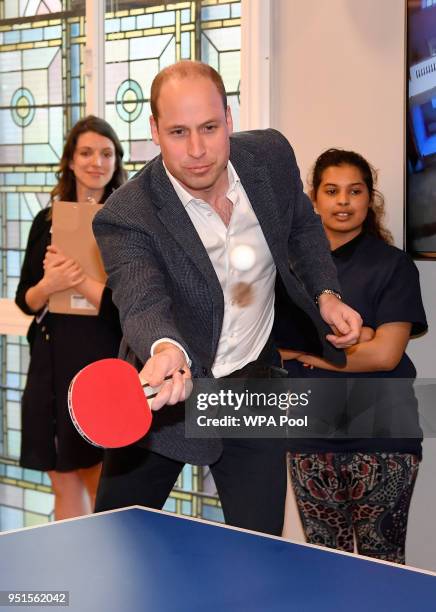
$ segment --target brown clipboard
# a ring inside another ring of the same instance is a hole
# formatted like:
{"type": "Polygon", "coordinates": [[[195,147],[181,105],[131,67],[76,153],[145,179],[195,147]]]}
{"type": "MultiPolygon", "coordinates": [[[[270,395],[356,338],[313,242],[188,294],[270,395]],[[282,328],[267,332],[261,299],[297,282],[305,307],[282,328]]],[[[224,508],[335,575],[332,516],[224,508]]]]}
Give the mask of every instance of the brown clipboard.
{"type": "MultiPolygon", "coordinates": [[[[95,215],[104,205],[91,202],[78,202],[54,201],[52,215],[52,244],[58,247],[66,256],[76,260],[87,274],[96,280],[105,283],[107,277],[104,268],[100,253],[92,231],[92,222],[95,215]]],[[[53,313],[85,315],[94,316],[98,315],[98,310],[81,295],[74,287],[66,290],[54,293],[49,298],[49,311],[53,313]]]]}

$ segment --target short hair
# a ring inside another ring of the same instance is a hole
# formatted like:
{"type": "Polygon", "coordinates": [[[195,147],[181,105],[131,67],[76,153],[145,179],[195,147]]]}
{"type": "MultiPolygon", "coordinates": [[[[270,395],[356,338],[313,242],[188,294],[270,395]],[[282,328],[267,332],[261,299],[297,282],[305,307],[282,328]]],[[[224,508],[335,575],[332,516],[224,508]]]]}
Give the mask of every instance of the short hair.
{"type": "Polygon", "coordinates": [[[158,101],[162,85],[166,82],[173,78],[184,79],[182,78],[202,77],[211,80],[216,87],[222,99],[224,110],[227,111],[227,96],[224,84],[221,75],[212,67],[200,61],[186,60],[182,60],[165,68],[158,73],[154,79],[151,86],[150,103],[152,115],[157,124],[159,116],[158,107],[158,101]]]}
{"type": "Polygon", "coordinates": [[[370,206],[365,220],[363,224],[363,232],[373,235],[379,238],[389,244],[393,244],[393,238],[391,232],[384,226],[383,221],[385,214],[385,204],[383,194],[376,189],[377,179],[377,170],[361,155],[353,151],[332,148],[323,152],[317,159],[311,171],[309,179],[310,195],[313,202],[316,201],[318,191],[321,184],[324,172],[330,167],[339,167],[347,165],[356,167],[360,172],[368,190],[371,205],[370,206]]]}

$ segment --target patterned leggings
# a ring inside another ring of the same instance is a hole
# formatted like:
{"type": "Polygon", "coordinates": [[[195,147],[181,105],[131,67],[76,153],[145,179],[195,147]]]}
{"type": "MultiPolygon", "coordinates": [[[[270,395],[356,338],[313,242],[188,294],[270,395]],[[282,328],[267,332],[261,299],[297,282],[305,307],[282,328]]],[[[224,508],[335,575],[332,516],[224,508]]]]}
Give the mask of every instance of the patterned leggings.
{"type": "Polygon", "coordinates": [[[355,536],[358,552],[367,556],[398,563],[405,563],[405,544],[409,506],[418,471],[419,461],[417,455],[390,453],[290,453],[289,466],[294,491],[306,538],[309,543],[353,552],[355,536]]]}

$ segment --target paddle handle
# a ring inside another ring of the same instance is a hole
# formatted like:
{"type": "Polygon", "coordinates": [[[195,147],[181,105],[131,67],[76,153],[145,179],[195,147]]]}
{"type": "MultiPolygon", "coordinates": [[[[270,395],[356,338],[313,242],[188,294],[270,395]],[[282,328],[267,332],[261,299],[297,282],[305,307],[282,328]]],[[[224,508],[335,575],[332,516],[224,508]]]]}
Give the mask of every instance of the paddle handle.
{"type": "MultiPolygon", "coordinates": [[[[141,385],[144,391],[145,397],[146,395],[147,400],[152,400],[158,393],[161,389],[163,385],[164,384],[154,387],[151,386],[147,383],[145,383],[141,385]]],[[[172,375],[169,375],[164,378],[164,381],[172,379],[172,375]]],[[[186,372],[182,369],[178,369],[181,374],[183,374],[186,372]]]]}

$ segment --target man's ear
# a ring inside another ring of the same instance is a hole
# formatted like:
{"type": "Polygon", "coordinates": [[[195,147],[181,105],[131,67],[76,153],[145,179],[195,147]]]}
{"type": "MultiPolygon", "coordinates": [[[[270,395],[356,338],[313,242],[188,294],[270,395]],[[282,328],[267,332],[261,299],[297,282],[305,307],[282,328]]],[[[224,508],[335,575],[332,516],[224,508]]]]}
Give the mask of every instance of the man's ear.
{"type": "Polygon", "coordinates": [[[152,137],[154,144],[159,145],[160,145],[158,129],[158,126],[152,114],[149,119],[152,137]]]}
{"type": "Polygon", "coordinates": [[[234,133],[233,132],[233,122],[231,110],[230,106],[227,106],[226,113],[226,122],[229,133],[230,134],[234,133]]]}

